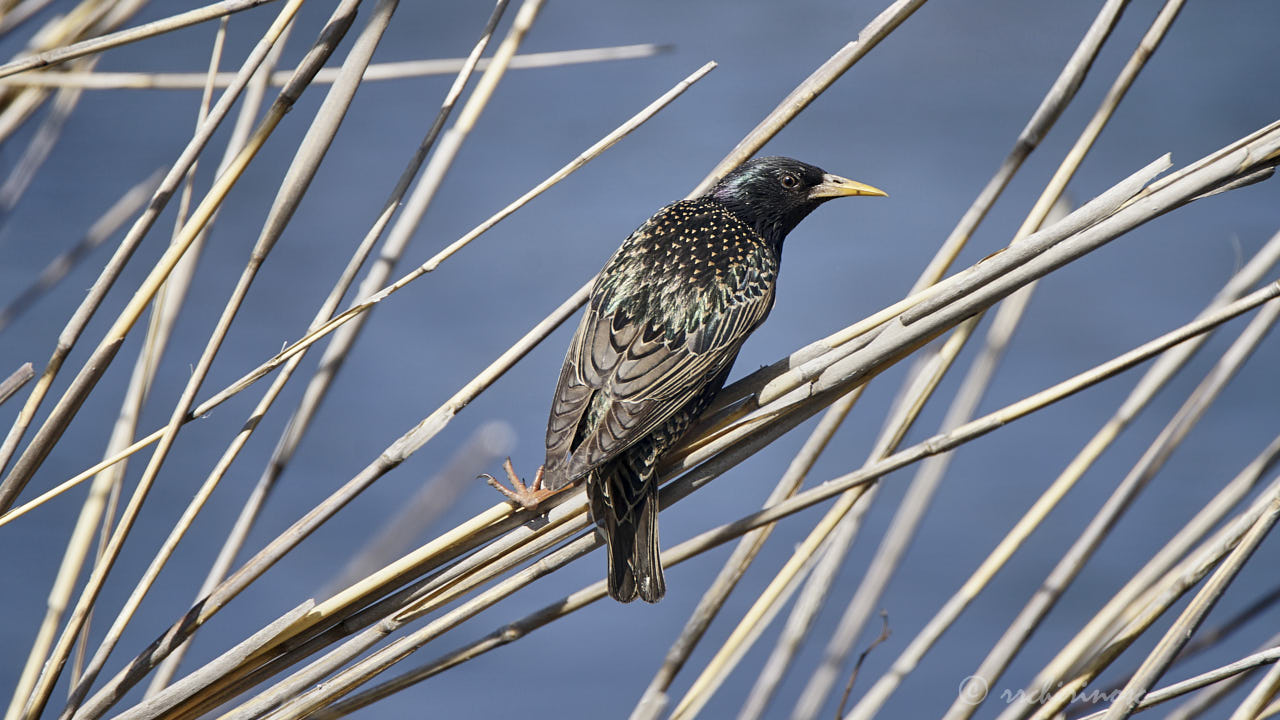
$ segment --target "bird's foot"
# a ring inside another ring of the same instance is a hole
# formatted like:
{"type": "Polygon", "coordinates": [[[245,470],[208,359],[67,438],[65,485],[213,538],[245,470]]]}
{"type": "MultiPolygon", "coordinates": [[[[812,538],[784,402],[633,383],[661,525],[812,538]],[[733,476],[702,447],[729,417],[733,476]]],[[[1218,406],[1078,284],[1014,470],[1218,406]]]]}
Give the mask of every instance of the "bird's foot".
{"type": "Polygon", "coordinates": [[[559,491],[543,488],[544,467],[539,467],[531,484],[526,485],[515,471],[511,459],[507,458],[503,466],[512,487],[507,487],[491,475],[483,474],[479,476],[486,479],[487,483],[499,491],[510,501],[519,507],[529,511],[535,511],[544,500],[559,491]]]}

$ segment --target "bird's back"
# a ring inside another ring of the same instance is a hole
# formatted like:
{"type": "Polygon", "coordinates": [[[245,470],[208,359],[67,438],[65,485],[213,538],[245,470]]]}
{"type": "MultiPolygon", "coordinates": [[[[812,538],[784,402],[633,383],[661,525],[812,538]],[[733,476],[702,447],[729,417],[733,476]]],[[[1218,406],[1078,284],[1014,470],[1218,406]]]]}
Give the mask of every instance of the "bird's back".
{"type": "MultiPolygon", "coordinates": [[[[777,252],[754,230],[716,201],[706,197],[677,202],[662,209],[634,232],[606,264],[591,300],[603,316],[620,311],[632,318],[642,318],[665,329],[669,337],[714,328],[737,306],[767,298],[770,306],[779,266],[777,252]]],[[[716,335],[704,333],[708,341],[716,335]]]]}

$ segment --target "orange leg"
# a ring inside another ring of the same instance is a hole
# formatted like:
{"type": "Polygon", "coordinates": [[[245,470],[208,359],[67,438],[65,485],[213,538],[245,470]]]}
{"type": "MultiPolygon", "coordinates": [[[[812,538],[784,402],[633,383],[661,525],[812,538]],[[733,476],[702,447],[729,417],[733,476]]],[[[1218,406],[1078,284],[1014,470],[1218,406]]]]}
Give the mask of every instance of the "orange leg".
{"type": "Polygon", "coordinates": [[[539,467],[532,483],[526,486],[515,471],[511,461],[508,457],[503,465],[505,471],[511,484],[510,488],[504,485],[491,475],[483,474],[478,477],[486,479],[487,483],[499,491],[509,500],[521,508],[530,511],[535,511],[543,500],[559,491],[543,488],[544,467],[539,467]]]}

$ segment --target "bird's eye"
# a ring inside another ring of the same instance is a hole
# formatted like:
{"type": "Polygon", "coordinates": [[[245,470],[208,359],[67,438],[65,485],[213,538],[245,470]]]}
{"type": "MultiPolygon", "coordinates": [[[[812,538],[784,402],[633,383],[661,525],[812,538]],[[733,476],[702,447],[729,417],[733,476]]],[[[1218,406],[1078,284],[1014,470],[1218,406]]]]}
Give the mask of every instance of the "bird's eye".
{"type": "Polygon", "coordinates": [[[799,185],[799,181],[796,176],[788,173],[783,175],[780,181],[783,188],[788,189],[793,189],[799,185]]]}

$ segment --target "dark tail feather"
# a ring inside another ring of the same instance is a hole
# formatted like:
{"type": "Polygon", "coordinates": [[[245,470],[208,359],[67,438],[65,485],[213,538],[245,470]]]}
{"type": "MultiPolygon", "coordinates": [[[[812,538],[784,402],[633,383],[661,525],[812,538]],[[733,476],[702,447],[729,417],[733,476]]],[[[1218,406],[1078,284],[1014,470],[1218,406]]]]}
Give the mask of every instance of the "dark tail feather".
{"type": "Polygon", "coordinates": [[[635,539],[630,532],[621,528],[614,522],[606,522],[612,529],[603,529],[607,545],[608,559],[608,570],[607,575],[609,595],[619,602],[628,603],[635,599],[637,594],[636,579],[630,563],[630,558],[635,539]]]}
{"type": "Polygon", "coordinates": [[[610,596],[623,603],[631,602],[638,596],[646,602],[655,603],[665,595],[665,584],[661,565],[657,526],[658,502],[654,485],[641,489],[642,497],[629,497],[634,491],[621,473],[608,473],[597,482],[588,482],[588,489],[592,514],[606,541],[608,554],[608,591],[610,596]]]}
{"type": "Polygon", "coordinates": [[[666,589],[660,554],[658,531],[658,500],[655,483],[643,501],[643,505],[637,514],[639,519],[633,541],[633,550],[632,561],[635,584],[642,600],[654,604],[663,598],[666,589]]]}

